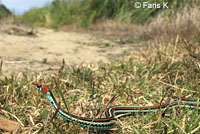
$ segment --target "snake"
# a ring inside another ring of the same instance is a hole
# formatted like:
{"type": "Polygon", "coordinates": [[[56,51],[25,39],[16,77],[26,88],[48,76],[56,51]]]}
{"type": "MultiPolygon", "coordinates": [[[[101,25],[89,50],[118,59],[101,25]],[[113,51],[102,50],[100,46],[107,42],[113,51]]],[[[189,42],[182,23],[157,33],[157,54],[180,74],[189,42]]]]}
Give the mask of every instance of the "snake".
{"type": "Polygon", "coordinates": [[[199,100],[195,100],[188,98],[173,97],[174,101],[170,103],[160,105],[148,106],[115,106],[106,108],[104,112],[104,118],[90,118],[78,116],[71,113],[59,107],[59,103],[56,100],[52,92],[46,85],[39,82],[34,82],[33,81],[32,86],[44,95],[47,99],[55,111],[57,111],[58,115],[70,122],[75,122],[81,126],[82,127],[92,129],[103,130],[107,130],[112,129],[114,125],[116,120],[120,117],[130,115],[134,115],[137,113],[143,113],[143,114],[156,111],[156,110],[171,109],[179,107],[179,108],[183,108],[196,109],[200,110],[200,104],[199,100]]]}

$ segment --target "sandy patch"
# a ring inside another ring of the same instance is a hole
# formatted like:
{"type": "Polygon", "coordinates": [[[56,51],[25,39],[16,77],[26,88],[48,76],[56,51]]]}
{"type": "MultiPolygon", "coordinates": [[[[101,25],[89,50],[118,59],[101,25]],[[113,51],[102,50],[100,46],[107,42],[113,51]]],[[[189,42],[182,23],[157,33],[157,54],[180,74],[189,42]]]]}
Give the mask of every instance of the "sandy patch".
{"type": "Polygon", "coordinates": [[[5,74],[17,73],[23,71],[34,71],[38,72],[40,71],[44,72],[45,71],[58,69],[61,66],[63,58],[67,64],[82,63],[94,63],[102,61],[103,62],[108,62],[112,59],[116,58],[124,52],[127,51],[132,51],[134,48],[127,45],[121,46],[123,45],[117,45],[109,40],[101,39],[95,37],[89,34],[83,33],[55,31],[50,29],[38,28],[40,29],[34,30],[36,31],[34,36],[22,35],[14,34],[9,34],[4,32],[0,32],[0,60],[3,60],[3,64],[2,73],[5,74]]]}

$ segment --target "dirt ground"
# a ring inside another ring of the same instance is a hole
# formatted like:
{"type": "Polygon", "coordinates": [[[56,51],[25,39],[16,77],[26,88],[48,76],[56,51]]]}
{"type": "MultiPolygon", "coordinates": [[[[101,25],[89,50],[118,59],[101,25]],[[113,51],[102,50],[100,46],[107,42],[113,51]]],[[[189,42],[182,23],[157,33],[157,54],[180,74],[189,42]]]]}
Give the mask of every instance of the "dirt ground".
{"type": "Polygon", "coordinates": [[[21,28],[17,26],[11,26],[1,25],[0,28],[0,64],[2,61],[1,73],[4,75],[25,71],[32,72],[48,72],[54,70],[58,70],[62,64],[64,58],[66,65],[85,63],[109,62],[120,57],[125,53],[135,51],[133,45],[123,45],[117,44],[112,41],[97,37],[89,33],[77,32],[69,32],[57,31],[50,29],[39,28],[34,30],[21,28]]]}

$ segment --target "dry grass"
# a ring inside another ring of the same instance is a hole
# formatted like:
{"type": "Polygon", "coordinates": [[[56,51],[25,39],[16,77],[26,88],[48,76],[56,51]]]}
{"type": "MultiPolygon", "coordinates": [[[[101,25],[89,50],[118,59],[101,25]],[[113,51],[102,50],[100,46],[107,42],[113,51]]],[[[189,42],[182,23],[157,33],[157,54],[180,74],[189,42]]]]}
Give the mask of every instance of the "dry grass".
{"type": "Polygon", "coordinates": [[[170,18],[158,18],[144,29],[146,34],[142,33],[143,28],[132,25],[109,21],[90,27],[93,30],[97,30],[125,38],[127,36],[131,38],[142,36],[146,39],[158,39],[145,42],[148,48],[143,48],[143,53],[138,55],[137,59],[130,58],[129,60],[118,61],[107,64],[82,64],[75,66],[68,66],[58,73],[54,72],[52,75],[36,74],[29,76],[25,73],[21,73],[10,77],[3,77],[0,81],[0,106],[3,110],[0,111],[0,116],[20,122],[22,126],[21,133],[75,133],[73,134],[82,133],[111,133],[115,134],[140,133],[172,133],[176,134],[183,133],[199,133],[200,129],[199,125],[200,117],[197,109],[192,110],[186,109],[175,109],[168,111],[164,117],[161,116],[162,112],[159,111],[144,115],[137,115],[133,117],[126,117],[116,121],[115,131],[103,131],[89,130],[82,128],[76,124],[69,123],[57,116],[52,122],[53,110],[44,96],[40,94],[30,86],[32,81],[39,81],[49,86],[52,90],[59,102],[61,102],[61,107],[65,108],[62,97],[57,89],[60,89],[64,96],[64,100],[73,114],[92,118],[98,116],[112,98],[116,95],[119,96],[109,106],[122,105],[137,105],[141,106],[148,105],[158,105],[163,98],[166,100],[172,98],[168,98],[168,93],[163,90],[168,84],[174,86],[173,93],[176,96],[196,99],[200,99],[200,57],[199,42],[194,38],[200,30],[195,28],[199,27],[198,16],[199,9],[196,7],[188,12],[185,10],[181,13],[177,14],[177,18],[172,20],[167,20],[170,18]],[[183,81],[176,84],[176,79],[180,79],[183,81]]]}
{"type": "Polygon", "coordinates": [[[198,6],[193,6],[195,7],[191,8],[186,7],[182,10],[178,12],[164,12],[158,15],[153,21],[149,23],[144,25],[132,24],[131,23],[127,21],[123,23],[116,20],[107,20],[101,21],[98,23],[92,25],[87,28],[87,31],[89,28],[89,32],[92,32],[102,36],[103,37],[108,38],[115,41],[120,44],[132,44],[136,42],[141,42],[141,38],[143,41],[150,40],[156,40],[168,42],[175,42],[178,35],[180,41],[181,40],[192,40],[199,41],[200,30],[200,7],[198,6]]]}
{"type": "MultiPolygon", "coordinates": [[[[96,24],[94,24],[90,26],[86,29],[89,29],[90,32],[95,32],[101,34],[103,37],[108,38],[115,41],[122,41],[126,43],[129,42],[133,41],[134,43],[134,40],[138,40],[140,37],[142,32],[143,26],[132,24],[128,22],[124,22],[124,23],[114,20],[104,20],[106,21],[102,21],[96,24]]],[[[118,42],[121,43],[123,42],[118,42]]]]}
{"type": "Polygon", "coordinates": [[[200,16],[199,11],[200,13],[200,8],[199,6],[195,6],[192,8],[185,7],[183,11],[176,13],[171,13],[174,15],[171,15],[168,17],[165,16],[165,14],[161,14],[153,21],[149,24],[146,25],[143,35],[143,38],[148,39],[165,39],[163,40],[168,41],[172,40],[175,41],[175,40],[178,35],[180,39],[189,39],[187,40],[197,37],[199,37],[200,29],[200,16]]]}
{"type": "Polygon", "coordinates": [[[177,35],[175,42],[166,42],[168,43],[161,41],[150,41],[144,45],[148,47],[146,47],[141,49],[141,50],[142,57],[140,57],[141,60],[149,63],[153,61],[153,62],[158,63],[165,61],[176,62],[182,60],[184,60],[183,61],[189,57],[190,58],[199,61],[200,57],[199,58],[200,52],[200,47],[198,42],[195,42],[186,40],[182,41],[177,35]],[[149,51],[150,50],[152,51],[149,51]]]}
{"type": "MultiPolygon", "coordinates": [[[[50,121],[53,115],[53,110],[44,96],[40,94],[30,86],[32,81],[39,81],[46,84],[50,87],[63,108],[66,109],[59,93],[58,89],[60,89],[71,112],[78,115],[92,118],[98,116],[112,98],[113,96],[118,95],[117,99],[109,106],[120,105],[157,105],[160,101],[163,98],[167,99],[167,93],[162,90],[168,85],[174,85],[174,95],[181,97],[185,97],[189,98],[198,99],[200,94],[200,85],[199,81],[200,77],[199,69],[200,71],[199,63],[191,57],[186,58],[179,53],[179,48],[177,47],[174,52],[174,58],[166,54],[159,63],[158,60],[149,62],[137,63],[132,59],[128,61],[121,61],[109,64],[84,64],[76,66],[68,66],[62,71],[51,75],[35,74],[32,76],[27,76],[24,72],[10,77],[5,77],[0,80],[0,103],[3,108],[0,112],[0,115],[9,119],[16,120],[21,123],[22,127],[21,133],[37,133],[40,131],[43,133],[113,133],[117,134],[122,133],[162,133],[164,130],[167,133],[184,133],[199,132],[198,123],[200,120],[197,109],[193,111],[178,109],[167,112],[165,117],[162,117],[159,111],[145,115],[137,115],[134,117],[128,117],[122,118],[116,122],[116,126],[117,130],[113,131],[95,131],[84,129],[75,124],[69,123],[57,116],[52,122],[50,121]],[[181,79],[182,83],[176,83],[176,79],[181,79]]],[[[156,54],[163,52],[162,49],[156,54]]]]}

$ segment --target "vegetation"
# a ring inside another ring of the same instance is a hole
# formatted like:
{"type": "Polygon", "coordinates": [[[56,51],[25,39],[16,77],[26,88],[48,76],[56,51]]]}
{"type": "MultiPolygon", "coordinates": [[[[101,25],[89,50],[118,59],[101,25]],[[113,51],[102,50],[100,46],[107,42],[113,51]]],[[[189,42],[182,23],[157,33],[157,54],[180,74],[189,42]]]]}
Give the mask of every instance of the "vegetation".
{"type": "MultiPolygon", "coordinates": [[[[188,42],[183,43],[178,38],[176,44],[168,44],[172,47],[166,47],[166,49],[160,49],[153,51],[156,56],[148,54],[149,59],[143,58],[145,59],[143,63],[137,63],[133,58],[126,61],[120,61],[107,64],[95,64],[87,65],[69,66],[64,70],[60,70],[59,73],[55,73],[51,75],[46,75],[36,74],[32,76],[28,76],[26,73],[22,73],[5,78],[0,80],[0,92],[1,96],[0,101],[3,108],[3,116],[15,120],[20,120],[23,125],[21,133],[32,133],[40,131],[43,133],[85,133],[89,132],[98,133],[95,131],[84,129],[75,124],[69,123],[57,116],[52,122],[50,121],[54,114],[50,105],[44,96],[31,87],[31,81],[39,81],[48,85],[61,103],[62,107],[65,108],[63,101],[67,104],[71,112],[77,115],[91,117],[95,117],[101,113],[113,96],[117,95],[115,101],[109,104],[110,106],[119,105],[158,105],[163,97],[164,99],[163,104],[172,99],[169,94],[173,93],[175,95],[179,97],[184,97],[196,99],[199,99],[199,95],[200,83],[199,85],[200,74],[199,57],[194,57],[189,54],[183,55],[181,47],[187,45],[188,42]],[[171,91],[164,91],[165,87],[171,85],[175,88],[171,91]],[[176,79],[181,79],[183,82],[176,83],[176,79]],[[61,94],[65,95],[64,96],[64,100],[61,100],[61,94]],[[56,89],[60,89],[62,93],[61,93],[56,89]]],[[[163,118],[162,115],[159,111],[144,115],[137,115],[133,117],[129,117],[121,118],[120,121],[116,121],[116,126],[117,130],[113,131],[107,131],[107,133],[114,133],[118,134],[123,133],[160,133],[164,132],[169,133],[199,133],[199,122],[200,120],[197,108],[191,111],[188,109],[173,109],[172,111],[168,111],[163,118]]],[[[161,47],[166,44],[160,44],[156,44],[161,47]]],[[[185,51],[190,52],[185,49],[185,51]]]]}
{"type": "MultiPolygon", "coordinates": [[[[194,3],[199,4],[200,2],[197,1],[193,2],[187,0],[173,1],[169,1],[169,6],[173,8],[171,8],[164,10],[161,8],[145,8],[147,9],[139,8],[134,8],[134,4],[136,0],[84,0],[75,0],[71,1],[67,0],[54,0],[51,4],[39,9],[32,9],[28,11],[22,16],[22,20],[24,20],[24,23],[27,24],[37,26],[44,26],[57,27],[69,24],[71,24],[84,27],[89,25],[100,21],[104,21],[108,19],[112,19],[117,20],[123,22],[128,22],[132,23],[143,24],[149,21],[158,14],[163,13],[161,12],[166,12],[166,14],[170,14],[175,11],[180,10],[186,5],[192,6],[194,3]]],[[[165,2],[168,0],[158,0],[157,3],[165,2]]],[[[156,3],[152,0],[149,0],[150,3],[156,3]]],[[[143,2],[143,0],[138,1],[143,2]]]]}
{"type": "MultiPolygon", "coordinates": [[[[200,11],[198,3],[185,0],[175,1],[170,1],[170,4],[173,8],[164,11],[160,9],[139,10],[132,7],[128,0],[99,0],[65,1],[55,0],[53,3],[43,8],[35,9],[31,9],[22,16],[24,23],[37,26],[46,26],[59,27],[63,25],[74,25],[87,26],[93,23],[97,23],[99,27],[106,30],[110,28],[116,34],[116,28],[120,31],[125,31],[126,35],[131,35],[133,30],[137,32],[137,43],[144,45],[138,55],[124,55],[123,59],[106,64],[101,63],[95,64],[83,64],[66,67],[53,74],[38,74],[28,75],[24,72],[16,75],[6,76],[0,79],[0,103],[3,108],[1,115],[9,119],[21,121],[22,127],[21,133],[35,133],[39,132],[44,133],[70,133],[74,134],[81,133],[112,133],[116,134],[127,133],[145,134],[152,133],[172,133],[176,134],[183,133],[187,133],[196,134],[200,132],[200,117],[197,109],[191,110],[187,109],[174,109],[166,112],[165,116],[159,111],[144,115],[137,115],[133,117],[126,117],[116,121],[116,130],[99,132],[95,130],[90,130],[84,129],[76,124],[69,123],[57,116],[52,122],[51,119],[54,113],[46,98],[31,87],[31,81],[39,81],[49,86],[65,110],[64,101],[68,106],[70,111],[74,114],[89,117],[95,117],[101,113],[108,103],[109,106],[122,105],[158,105],[163,98],[163,105],[171,100],[172,94],[179,97],[184,97],[199,100],[200,96],[200,42],[199,38],[200,32],[199,11],[200,11]],[[102,25],[96,22],[108,19],[114,20],[115,23],[102,25]],[[164,88],[170,85],[174,87],[172,91],[166,91],[164,88]],[[117,96],[113,102],[109,103],[113,96],[117,96]],[[121,21],[125,22],[130,21],[124,25],[121,21]],[[178,78],[182,81],[177,83],[178,78]],[[143,22],[142,26],[137,24],[143,22]],[[56,89],[61,89],[61,93],[56,89]],[[132,23],[137,25],[133,27],[132,23]],[[64,94],[64,99],[61,98],[64,94]],[[192,8],[187,7],[192,6],[192,8]]],[[[106,46],[106,44],[96,42],[88,45],[106,46]]],[[[130,39],[129,42],[123,40],[123,44],[130,43],[130,39]]],[[[131,40],[134,37],[129,36],[131,40]]]]}
{"type": "Polygon", "coordinates": [[[12,14],[11,13],[3,4],[2,4],[0,4],[0,19],[7,17],[12,14]]]}

